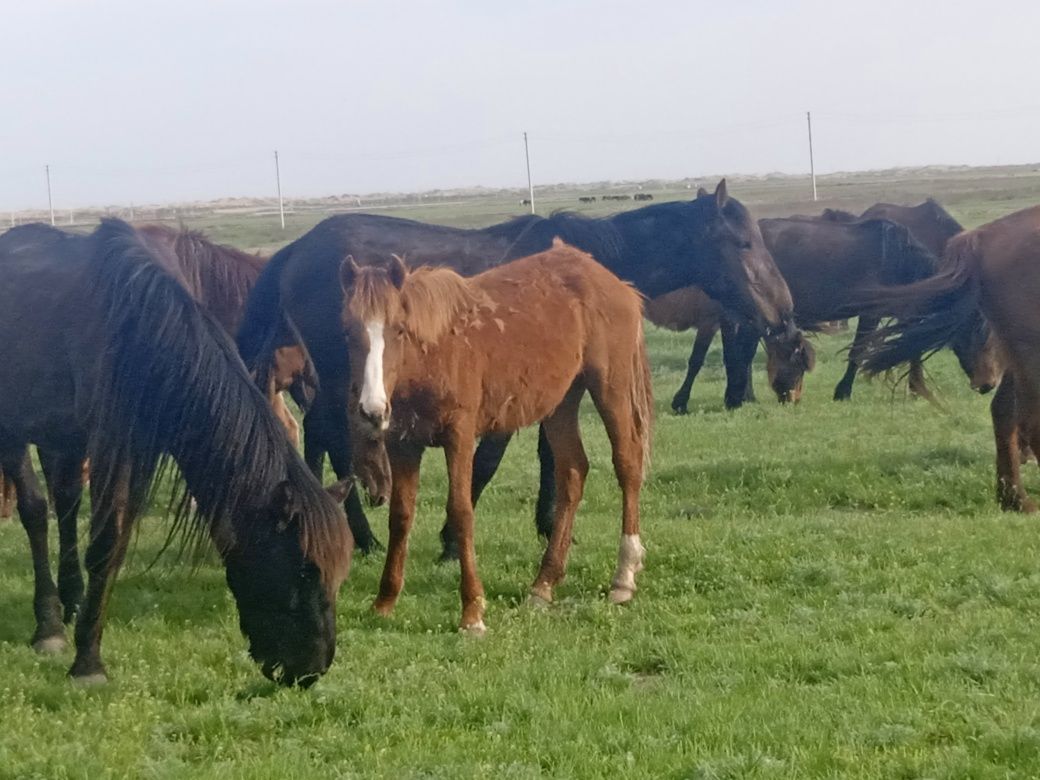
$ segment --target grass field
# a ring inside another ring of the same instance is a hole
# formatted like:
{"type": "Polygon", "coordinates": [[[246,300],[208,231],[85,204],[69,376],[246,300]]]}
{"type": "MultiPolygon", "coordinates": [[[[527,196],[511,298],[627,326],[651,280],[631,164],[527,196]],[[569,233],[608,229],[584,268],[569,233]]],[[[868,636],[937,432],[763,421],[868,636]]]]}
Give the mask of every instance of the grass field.
{"type": "MultiPolygon", "coordinates": [[[[617,551],[619,500],[602,426],[587,403],[582,421],[592,467],[568,573],[552,610],[531,612],[523,604],[541,549],[531,526],[537,472],[534,431],[521,435],[478,509],[477,550],[489,601],[486,638],[458,636],[457,567],[434,565],[446,486],[440,452],[428,453],[406,587],[395,615],[386,621],[369,614],[382,560],[359,559],[340,596],[338,656],[331,672],[309,691],[282,690],[265,682],[248,658],[221,569],[209,562],[194,570],[167,556],[149,568],[165,536],[161,518],[148,517],[113,597],[104,646],[112,682],[104,689],[77,689],[64,675],[71,657],[40,658],[31,651],[31,574],[25,535],[17,523],[0,524],[0,777],[295,778],[328,777],[1008,778],[1040,777],[1040,530],[1035,519],[1000,513],[995,506],[988,403],[974,395],[950,354],[928,362],[930,380],[949,409],[944,414],[881,380],[857,382],[850,404],[829,401],[843,367],[843,335],[818,338],[819,362],[800,405],[782,408],[768,397],[761,366],[755,369],[760,402],[733,413],[723,411],[721,356],[713,350],[695,389],[689,417],[672,416],[667,404],[682,375],[692,336],[649,330],[658,415],[653,466],[643,495],[643,537],[649,553],[635,602],[621,609],[604,599],[617,551]]],[[[1020,205],[990,195],[995,186],[971,198],[953,195],[954,212],[971,225],[1020,205]]],[[[276,244],[270,231],[212,221],[211,231],[250,246],[276,244]]],[[[761,212],[779,213],[782,203],[762,200],[761,212]]],[[[899,185],[909,198],[929,184],[899,185]]],[[[372,517],[385,540],[385,510],[372,517]]],[[[1032,468],[1026,484],[1040,489],[1032,468]]]]}

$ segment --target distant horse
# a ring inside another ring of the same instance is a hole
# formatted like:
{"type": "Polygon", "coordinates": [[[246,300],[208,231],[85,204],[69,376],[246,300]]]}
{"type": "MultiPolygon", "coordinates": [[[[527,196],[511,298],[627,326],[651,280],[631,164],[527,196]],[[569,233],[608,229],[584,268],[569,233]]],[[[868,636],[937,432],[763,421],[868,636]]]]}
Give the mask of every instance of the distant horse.
{"type": "Polygon", "coordinates": [[[594,196],[581,196],[577,199],[582,203],[593,203],[598,199],[594,196]]]}
{"type": "Polygon", "coordinates": [[[588,390],[606,427],[622,497],[622,533],[617,566],[611,585],[610,601],[623,604],[633,597],[645,553],[640,539],[639,496],[649,455],[653,408],[651,383],[643,333],[640,295],[588,255],[556,240],[549,250],[466,279],[448,269],[419,269],[409,274],[401,260],[391,261],[389,268],[357,267],[351,258],[342,264],[343,325],[354,361],[352,372],[360,396],[352,408],[359,425],[385,441],[392,475],[389,546],[375,611],[390,614],[402,588],[407,541],[415,510],[421,457],[426,446],[444,447],[449,477],[448,520],[458,539],[462,576],[462,630],[484,632],[484,597],[473,546],[474,511],[471,490],[475,436],[508,433],[540,421],[554,458],[557,486],[552,535],[530,593],[534,602],[551,603],[554,588],[564,577],[574,518],[589,467],[578,427],[579,402],[588,390]]]}
{"type": "Polygon", "coordinates": [[[637,193],[633,196],[635,201],[653,201],[653,195],[649,193],[637,193]]]}
{"type": "Polygon", "coordinates": [[[286,683],[309,684],[327,669],[334,655],[336,593],[350,565],[351,537],[337,506],[305,467],[241,363],[229,336],[154,259],[132,228],[119,220],[104,220],[93,236],[72,235],[40,224],[14,228],[0,238],[0,340],[8,346],[10,360],[0,376],[0,465],[17,486],[19,515],[29,537],[35,578],[33,647],[42,652],[65,647],[64,619],[72,619],[83,593],[74,529],[70,540],[64,522],[58,587],[54,585],[48,560],[47,507],[28,454],[28,445],[36,444],[60,518],[75,518],[82,489],[82,462],[90,455],[91,529],[85,564],[90,578],[75,630],[76,655],[70,674],[85,683],[106,679],[100,653],[103,618],[112,583],[123,561],[131,532],[169,458],[177,464],[196,508],[181,494],[174,521],[188,542],[208,532],[222,557],[251,653],[266,675],[286,683]]]}
{"type": "MultiPolygon", "coordinates": [[[[740,359],[733,354],[737,331],[740,327],[726,317],[724,308],[696,287],[687,287],[650,300],[645,305],[645,315],[653,324],[676,331],[697,330],[684,382],[674,396],[671,405],[674,412],[686,414],[693,383],[702,367],[712,342],[719,330],[723,331],[723,357],[728,373],[731,368],[735,372],[743,369],[732,365],[740,359]]],[[[803,339],[781,341],[772,339],[766,341],[767,363],[767,375],[780,403],[799,402],[802,393],[804,373],[812,370],[815,364],[815,353],[811,343],[803,339]]],[[[740,398],[732,398],[733,388],[728,384],[725,402],[728,408],[733,408],[747,401],[755,401],[752,384],[748,381],[740,398]]]]}
{"type": "MultiPolygon", "coordinates": [[[[531,215],[481,229],[465,230],[370,214],[345,214],[328,218],[274,255],[251,294],[239,334],[239,346],[247,365],[252,365],[287,316],[296,325],[314,363],[319,381],[318,392],[304,420],[305,460],[319,474],[326,450],[339,478],[350,474],[351,448],[347,410],[350,363],[340,320],[342,294],[337,277],[342,259],[350,254],[368,263],[388,263],[396,253],[412,263],[450,267],[468,277],[502,263],[549,249],[555,235],[593,256],[598,262],[651,298],[695,283],[735,315],[772,339],[795,342],[802,337],[793,326],[791,298],[748,210],[728,193],[723,180],[714,193],[700,192],[695,200],[656,204],[598,219],[562,212],[547,218],[531,215]]],[[[477,498],[495,472],[509,442],[508,434],[486,438],[477,450],[472,494],[477,498]]],[[[541,532],[549,534],[553,467],[547,442],[540,436],[541,488],[536,512],[541,532]]],[[[362,550],[376,544],[354,490],[346,509],[356,541],[362,550]]]]}
{"type": "Polygon", "coordinates": [[[942,274],[909,286],[869,291],[863,302],[900,317],[897,322],[881,330],[876,338],[862,350],[864,368],[872,372],[883,371],[919,354],[929,354],[965,338],[964,333],[979,332],[987,321],[1004,356],[1006,370],[991,404],[996,445],[997,497],[1002,509],[1033,512],[1038,508],[1023,490],[1020,472],[1020,437],[1024,437],[1034,452],[1040,452],[1040,310],[1036,307],[1040,289],[1040,207],[1032,207],[1012,214],[948,240],[942,274]]]}

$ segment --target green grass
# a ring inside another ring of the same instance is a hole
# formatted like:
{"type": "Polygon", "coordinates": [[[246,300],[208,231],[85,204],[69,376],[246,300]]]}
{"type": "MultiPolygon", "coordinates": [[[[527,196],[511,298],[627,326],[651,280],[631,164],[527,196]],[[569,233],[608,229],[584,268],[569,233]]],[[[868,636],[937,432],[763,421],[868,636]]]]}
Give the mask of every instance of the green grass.
{"type": "MultiPolygon", "coordinates": [[[[25,536],[17,523],[0,524],[0,777],[387,778],[566,777],[742,778],[836,777],[1029,778],[1040,775],[1040,531],[1036,519],[999,513],[993,497],[992,445],[987,402],[972,394],[950,354],[929,361],[930,381],[950,411],[942,413],[881,380],[858,381],[850,403],[831,402],[848,335],[818,339],[819,364],[799,406],[782,408],[769,397],[761,365],[755,367],[760,402],[733,413],[722,410],[723,375],[719,353],[714,350],[694,390],[690,416],[673,417],[667,403],[680,381],[691,337],[649,330],[658,414],[653,467],[643,495],[643,537],[649,553],[635,602],[621,609],[605,602],[619,534],[619,499],[603,430],[587,402],[582,423],[592,466],[566,579],[549,611],[532,611],[522,605],[541,552],[531,523],[537,478],[534,431],[520,435],[478,509],[477,550],[489,602],[487,637],[477,640],[458,635],[457,567],[434,565],[446,489],[441,453],[428,453],[405,591],[392,619],[370,615],[382,559],[359,559],[340,596],[338,656],[328,675],[309,691],[281,690],[267,683],[248,659],[221,569],[209,562],[194,570],[166,557],[149,569],[166,531],[160,518],[148,516],[114,594],[103,647],[112,682],[103,689],[80,690],[64,676],[72,654],[46,659],[32,653],[31,573],[25,536]]],[[[385,511],[371,513],[385,540],[385,511]]],[[[1035,468],[1026,479],[1037,492],[1035,468]]]]}
{"type": "Polygon", "coordinates": [[[195,572],[167,560],[147,569],[163,537],[163,523],[149,517],[113,599],[104,646],[113,682],[103,690],[80,690],[64,678],[69,657],[39,658],[29,648],[31,583],[24,535],[17,524],[0,525],[0,775],[52,777],[482,777],[918,777],[1031,777],[1040,772],[1040,537],[1034,520],[996,511],[986,403],[971,395],[953,360],[944,355],[931,363],[932,380],[951,410],[946,416],[879,381],[858,383],[849,405],[828,400],[841,371],[841,336],[820,339],[821,362],[800,405],[787,409],[770,400],[758,370],[760,403],[731,414],[721,410],[721,363],[714,352],[694,393],[695,413],[681,419],[665,411],[688,349],[688,335],[650,332],[659,413],[653,469],[642,502],[648,562],[636,601],[628,609],[608,606],[604,594],[616,553],[620,516],[605,437],[589,404],[583,422],[592,466],[567,579],[552,610],[532,613],[522,603],[540,552],[531,524],[536,475],[533,432],[516,442],[478,512],[478,553],[489,598],[489,635],[481,641],[458,636],[457,568],[433,564],[446,486],[440,452],[429,453],[405,593],[389,621],[368,614],[382,561],[359,560],[340,597],[338,659],[324,680],[307,692],[278,690],[264,681],[247,657],[220,569],[208,563],[195,572]]]}

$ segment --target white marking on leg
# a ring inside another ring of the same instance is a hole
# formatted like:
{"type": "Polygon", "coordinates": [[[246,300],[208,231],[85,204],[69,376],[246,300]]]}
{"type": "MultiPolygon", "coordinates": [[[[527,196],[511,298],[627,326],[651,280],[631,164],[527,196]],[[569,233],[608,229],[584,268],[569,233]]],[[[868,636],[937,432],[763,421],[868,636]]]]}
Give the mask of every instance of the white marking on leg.
{"type": "Polygon", "coordinates": [[[642,545],[638,534],[622,535],[619,548],[617,569],[611,583],[610,600],[615,603],[623,603],[631,600],[636,590],[635,575],[643,569],[643,564],[645,549],[642,545]]]}
{"type": "Polygon", "coordinates": [[[369,349],[365,362],[360,401],[361,408],[366,415],[381,421],[380,425],[384,430],[390,425],[387,413],[388,405],[383,369],[384,343],[384,324],[380,322],[370,322],[365,325],[369,340],[369,349]]]}

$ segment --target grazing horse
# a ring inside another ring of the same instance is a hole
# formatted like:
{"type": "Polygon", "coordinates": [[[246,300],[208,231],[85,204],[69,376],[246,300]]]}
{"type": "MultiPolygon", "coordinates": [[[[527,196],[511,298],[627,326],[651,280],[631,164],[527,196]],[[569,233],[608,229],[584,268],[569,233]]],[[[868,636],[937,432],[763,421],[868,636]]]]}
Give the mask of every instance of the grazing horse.
{"type": "MultiPolygon", "coordinates": [[[[861,292],[882,285],[908,284],[935,274],[938,264],[937,258],[913,238],[906,227],[884,219],[863,220],[847,223],[808,218],[760,219],[759,224],[766,243],[789,287],[795,304],[795,317],[800,324],[810,327],[824,322],[860,314],[856,298],[861,292]]],[[[851,396],[852,385],[858,369],[857,349],[877,327],[879,317],[867,314],[860,317],[846,372],[834,390],[834,400],[845,400],[851,396]]],[[[747,343],[739,352],[746,356],[742,371],[748,377],[757,342],[753,334],[738,334],[738,340],[747,343]]],[[[931,397],[921,375],[918,383],[912,374],[912,389],[923,397],[931,397]]]]}
{"type": "Polygon", "coordinates": [[[0,465],[17,487],[19,516],[29,538],[35,578],[33,646],[44,653],[65,647],[64,621],[76,614],[83,591],[73,524],[60,523],[62,554],[56,588],[48,561],[47,504],[27,454],[30,443],[37,446],[59,518],[76,518],[82,487],[82,462],[90,457],[91,529],[85,560],[89,579],[75,627],[76,657],[69,674],[86,683],[107,679],[99,650],[106,604],[136,520],[146,506],[153,484],[170,459],[177,465],[196,508],[182,491],[173,526],[191,542],[208,533],[220,552],[250,650],[265,675],[285,683],[309,684],[327,669],[334,655],[336,592],[348,570],[352,545],[349,531],[336,504],[306,468],[247,373],[228,335],[156,261],[131,227],[118,220],[104,220],[94,234],[81,237],[38,224],[12,229],[0,237],[0,340],[11,346],[10,359],[0,377],[0,465]]]}
{"type": "Polygon", "coordinates": [[[1032,512],[1038,509],[1022,488],[1020,469],[1020,437],[1036,452],[1040,451],[1040,312],[1036,304],[1040,291],[1040,207],[1031,207],[951,238],[947,245],[943,273],[910,286],[872,291],[864,297],[864,303],[898,316],[899,321],[881,330],[862,352],[864,368],[875,373],[907,361],[911,356],[931,353],[964,339],[964,333],[979,332],[987,322],[1004,358],[1005,372],[991,404],[996,446],[997,497],[1002,509],[1032,512]]]}
{"type": "Polygon", "coordinates": [[[449,269],[420,269],[410,273],[399,259],[386,268],[356,266],[351,258],[343,262],[340,277],[344,292],[342,321],[352,356],[352,374],[360,396],[351,406],[358,427],[384,440],[392,474],[389,546],[375,611],[390,614],[402,588],[408,535],[414,517],[421,457],[426,446],[444,447],[449,477],[448,520],[458,539],[461,566],[462,630],[483,633],[485,604],[473,546],[474,508],[470,489],[476,436],[511,432],[540,421],[554,458],[557,486],[552,535],[530,593],[534,602],[551,603],[554,586],[563,580],[574,518],[589,467],[578,428],[578,406],[586,391],[591,395],[611,441],[614,469],[622,492],[622,533],[617,567],[611,584],[610,601],[623,604],[633,597],[644,554],[639,528],[639,496],[650,451],[653,406],[639,294],[584,253],[555,240],[549,250],[466,279],[449,269]]]}
{"type": "MultiPolygon", "coordinates": [[[[719,330],[723,330],[723,358],[729,374],[736,358],[733,354],[733,346],[738,326],[726,317],[723,307],[696,287],[687,287],[650,300],[645,305],[645,315],[653,324],[676,331],[697,330],[684,382],[673,398],[671,408],[679,414],[686,414],[694,380],[701,369],[711,344],[719,330]]],[[[770,384],[781,403],[798,402],[802,393],[804,373],[812,370],[815,364],[815,352],[810,342],[802,339],[780,341],[772,339],[766,341],[767,369],[770,384]]],[[[752,384],[748,381],[741,397],[733,398],[734,387],[728,384],[724,403],[732,409],[745,401],[755,401],[752,384]]]]}
{"type": "MultiPolygon", "coordinates": [[[[371,263],[388,263],[396,253],[408,262],[450,267],[468,277],[508,261],[549,249],[555,236],[588,253],[609,270],[651,298],[695,283],[737,317],[774,339],[791,341],[801,338],[794,327],[790,294],[762,241],[757,225],[745,207],[729,195],[723,180],[712,194],[702,191],[691,201],[659,203],[598,219],[563,212],[547,218],[531,215],[477,230],[450,228],[380,215],[347,214],[330,217],[274,255],[252,291],[237,340],[247,366],[252,366],[286,316],[296,325],[314,364],[319,381],[318,392],[304,420],[305,461],[319,474],[326,451],[339,478],[349,475],[352,455],[347,417],[350,362],[340,323],[342,294],[337,277],[342,259],[349,254],[371,263]]],[[[497,469],[510,438],[507,434],[485,438],[476,452],[473,493],[477,498],[497,469]]],[[[553,468],[548,447],[540,435],[541,486],[537,511],[540,532],[549,533],[553,468]]],[[[352,490],[346,511],[358,546],[365,551],[375,543],[356,493],[352,490]]]]}

